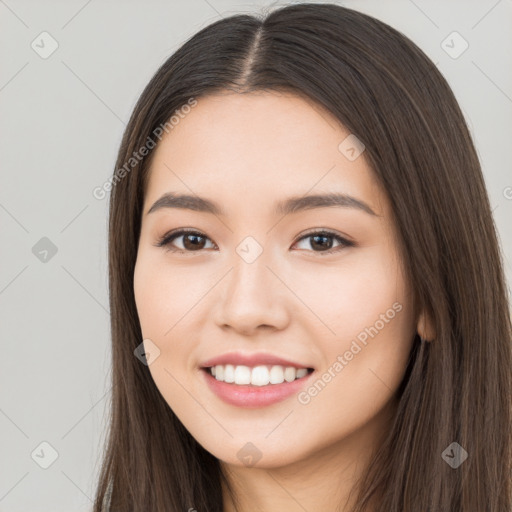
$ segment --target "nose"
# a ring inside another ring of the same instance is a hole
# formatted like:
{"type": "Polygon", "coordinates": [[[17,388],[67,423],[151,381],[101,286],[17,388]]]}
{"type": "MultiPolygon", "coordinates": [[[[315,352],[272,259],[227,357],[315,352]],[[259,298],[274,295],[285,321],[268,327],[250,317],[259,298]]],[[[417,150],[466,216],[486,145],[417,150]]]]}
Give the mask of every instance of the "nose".
{"type": "Polygon", "coordinates": [[[220,295],[216,308],[216,322],[223,330],[230,329],[247,336],[253,335],[262,330],[279,330],[285,328],[289,320],[289,311],[287,306],[290,299],[289,291],[278,276],[279,272],[272,268],[272,263],[265,257],[265,250],[255,261],[249,263],[235,255],[233,269],[228,273],[222,286],[219,290],[220,295]]]}

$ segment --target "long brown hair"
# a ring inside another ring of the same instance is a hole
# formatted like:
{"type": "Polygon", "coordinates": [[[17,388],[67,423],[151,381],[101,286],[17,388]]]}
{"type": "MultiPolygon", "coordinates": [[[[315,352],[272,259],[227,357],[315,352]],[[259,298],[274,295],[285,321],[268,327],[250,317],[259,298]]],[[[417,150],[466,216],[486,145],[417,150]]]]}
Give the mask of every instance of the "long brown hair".
{"type": "Polygon", "coordinates": [[[111,186],[109,225],[109,275],[113,373],[109,435],[97,489],[94,511],[99,512],[109,484],[113,484],[111,511],[182,511],[193,508],[199,511],[223,512],[220,462],[194,440],[159,393],[147,368],[133,353],[142,340],[134,297],[133,280],[145,189],[152,152],[136,160],[130,160],[173,115],[193,100],[224,89],[241,93],[262,90],[289,91],[306,96],[324,107],[365,144],[364,156],[389,198],[399,235],[398,242],[417,310],[424,309],[432,321],[436,339],[424,344],[416,337],[400,392],[398,409],[390,430],[359,483],[355,512],[367,511],[370,504],[385,512],[503,512],[512,510],[511,473],[512,449],[512,328],[501,255],[480,164],[463,115],[445,79],[427,56],[404,35],[374,18],[334,4],[303,4],[288,5],[261,16],[234,15],[210,24],[184,43],[158,70],[141,95],[124,133],[111,186]],[[445,462],[444,452],[455,441],[469,454],[457,469],[445,462]]]}

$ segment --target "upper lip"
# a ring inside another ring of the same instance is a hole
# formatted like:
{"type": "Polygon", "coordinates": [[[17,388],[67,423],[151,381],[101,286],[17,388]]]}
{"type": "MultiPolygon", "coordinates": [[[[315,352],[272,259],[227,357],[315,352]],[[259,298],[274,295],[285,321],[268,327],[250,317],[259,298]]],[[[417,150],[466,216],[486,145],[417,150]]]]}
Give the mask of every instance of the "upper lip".
{"type": "Polygon", "coordinates": [[[262,365],[278,365],[299,368],[312,368],[310,365],[294,362],[269,353],[258,353],[246,354],[238,352],[231,352],[215,357],[203,362],[201,365],[202,368],[208,368],[213,366],[230,364],[235,366],[240,365],[252,367],[262,365]]]}

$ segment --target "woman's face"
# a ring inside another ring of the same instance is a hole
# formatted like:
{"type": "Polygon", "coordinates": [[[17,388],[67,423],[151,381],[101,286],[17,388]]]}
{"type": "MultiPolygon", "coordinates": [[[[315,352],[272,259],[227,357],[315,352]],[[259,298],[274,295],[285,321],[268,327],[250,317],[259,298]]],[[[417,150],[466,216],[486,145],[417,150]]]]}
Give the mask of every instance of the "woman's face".
{"type": "Polygon", "coordinates": [[[416,328],[410,292],[402,274],[389,202],[373,176],[355,139],[331,115],[315,104],[295,95],[264,92],[247,94],[225,93],[201,98],[162,139],[155,151],[145,200],[134,280],[135,298],[151,374],[160,393],[193,437],[207,450],[226,463],[238,466],[278,467],[330,452],[334,445],[359,450],[381,432],[404,372],[416,328]],[[217,379],[202,369],[212,357],[234,364],[217,370],[217,379]],[[193,196],[178,203],[151,207],[165,194],[193,196]],[[165,246],[157,245],[168,233],[184,228],[196,234],[178,235],[165,246]],[[338,201],[310,200],[310,195],[339,194],[338,201]],[[287,365],[315,371],[290,382],[296,375],[287,365]],[[200,199],[213,203],[217,210],[200,206],[200,199]],[[221,371],[229,381],[235,377],[240,384],[219,381],[221,371]],[[281,366],[263,354],[286,360],[281,366]],[[241,357],[255,355],[255,360],[247,361],[241,357]],[[253,377],[255,384],[242,384],[253,377]]]}

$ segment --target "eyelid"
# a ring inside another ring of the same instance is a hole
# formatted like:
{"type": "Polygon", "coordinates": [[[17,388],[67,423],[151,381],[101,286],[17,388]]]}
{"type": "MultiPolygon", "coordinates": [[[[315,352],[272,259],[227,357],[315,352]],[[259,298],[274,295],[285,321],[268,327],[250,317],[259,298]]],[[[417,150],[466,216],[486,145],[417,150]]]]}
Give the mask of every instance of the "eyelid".
{"type": "Polygon", "coordinates": [[[338,238],[347,243],[348,244],[355,245],[355,241],[350,237],[334,230],[329,228],[312,228],[305,232],[301,233],[297,239],[298,241],[308,236],[315,234],[325,234],[334,238],[338,238]]]}

